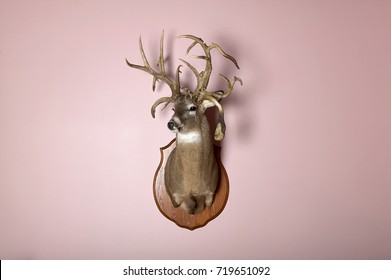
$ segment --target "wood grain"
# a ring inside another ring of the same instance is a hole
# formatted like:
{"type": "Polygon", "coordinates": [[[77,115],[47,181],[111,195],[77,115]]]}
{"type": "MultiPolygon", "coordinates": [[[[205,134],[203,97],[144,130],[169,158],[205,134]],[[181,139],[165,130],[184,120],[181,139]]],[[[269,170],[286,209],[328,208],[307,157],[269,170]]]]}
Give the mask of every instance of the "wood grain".
{"type": "Polygon", "coordinates": [[[153,189],[155,202],[159,210],[164,216],[178,225],[179,226],[191,230],[205,226],[210,221],[217,217],[223,210],[227,202],[229,194],[229,182],[227,173],[221,161],[220,154],[221,148],[215,145],[214,147],[215,155],[219,168],[219,182],[215,194],[214,201],[210,207],[205,207],[202,212],[194,215],[188,214],[185,210],[180,207],[177,208],[173,207],[170,197],[167,193],[164,181],[164,171],[167,160],[171,152],[176,147],[175,139],[173,139],[167,146],[160,148],[161,156],[161,160],[154,177],[153,189]]]}

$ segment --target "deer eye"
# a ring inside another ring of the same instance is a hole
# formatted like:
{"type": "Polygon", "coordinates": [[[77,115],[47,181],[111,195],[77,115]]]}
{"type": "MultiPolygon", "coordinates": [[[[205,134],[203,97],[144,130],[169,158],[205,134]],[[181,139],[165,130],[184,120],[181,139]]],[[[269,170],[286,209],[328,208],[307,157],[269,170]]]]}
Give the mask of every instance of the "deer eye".
{"type": "Polygon", "coordinates": [[[190,109],[190,111],[195,111],[197,108],[195,106],[191,106],[190,109]]]}

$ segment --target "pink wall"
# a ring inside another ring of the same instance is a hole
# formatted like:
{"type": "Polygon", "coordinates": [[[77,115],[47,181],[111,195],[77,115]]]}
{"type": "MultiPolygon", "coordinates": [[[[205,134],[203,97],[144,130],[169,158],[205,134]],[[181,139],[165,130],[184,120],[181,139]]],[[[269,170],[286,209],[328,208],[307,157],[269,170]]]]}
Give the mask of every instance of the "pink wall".
{"type": "Polygon", "coordinates": [[[151,258],[206,259],[298,259],[391,258],[391,55],[391,1],[306,0],[296,1],[198,1],[185,6],[186,1],[98,1],[0,0],[0,258],[65,259],[146,259],[151,258]],[[157,98],[169,93],[165,86],[153,95],[150,76],[125,66],[125,56],[139,64],[138,36],[142,34],[148,57],[157,58],[160,32],[166,30],[167,51],[182,57],[188,41],[174,38],[178,34],[190,33],[218,43],[238,59],[241,70],[237,72],[228,61],[216,60],[216,70],[241,77],[245,83],[225,103],[227,134],[223,144],[223,159],[230,178],[231,191],[228,203],[223,213],[204,228],[192,232],[179,228],[161,215],[154,203],[152,192],[152,179],[159,160],[159,147],[166,145],[174,137],[165,126],[171,111],[159,112],[155,120],[150,117],[149,108],[157,98]]]}

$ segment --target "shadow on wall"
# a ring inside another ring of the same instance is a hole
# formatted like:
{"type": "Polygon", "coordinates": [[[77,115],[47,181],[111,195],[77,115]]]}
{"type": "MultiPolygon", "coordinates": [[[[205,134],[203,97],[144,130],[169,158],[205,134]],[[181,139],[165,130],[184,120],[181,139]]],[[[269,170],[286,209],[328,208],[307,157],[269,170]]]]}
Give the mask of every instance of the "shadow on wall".
{"type": "MultiPolygon", "coordinates": [[[[220,73],[225,71],[225,75],[232,80],[234,76],[240,77],[244,83],[241,87],[239,83],[236,84],[232,93],[227,99],[222,102],[226,113],[230,114],[234,113],[237,120],[234,127],[230,127],[230,123],[227,123],[227,129],[236,134],[233,136],[242,142],[250,142],[253,137],[256,130],[260,129],[259,111],[261,110],[260,103],[260,98],[266,93],[266,87],[265,83],[266,79],[265,71],[265,67],[261,62],[256,60],[261,55],[257,54],[253,54],[256,50],[252,47],[253,45],[242,38],[239,40],[231,36],[227,36],[219,33],[216,39],[230,55],[236,58],[240,68],[239,70],[233,67],[226,67],[226,65],[216,65],[217,72],[220,73]],[[258,70],[254,73],[250,71],[254,68],[258,70]],[[245,60],[251,57],[251,61],[245,60]]],[[[223,79],[219,79],[218,88],[225,88],[227,87],[223,79]]]]}

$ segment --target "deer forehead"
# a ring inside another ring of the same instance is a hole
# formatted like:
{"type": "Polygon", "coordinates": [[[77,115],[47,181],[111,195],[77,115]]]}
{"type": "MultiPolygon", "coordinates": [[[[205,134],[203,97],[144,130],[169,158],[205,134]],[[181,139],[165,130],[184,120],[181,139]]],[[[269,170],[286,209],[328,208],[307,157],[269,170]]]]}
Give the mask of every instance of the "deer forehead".
{"type": "Polygon", "coordinates": [[[177,109],[181,108],[184,109],[189,109],[195,106],[197,107],[198,106],[194,103],[186,102],[188,103],[179,103],[174,105],[174,108],[177,109]]]}
{"type": "Polygon", "coordinates": [[[188,97],[186,96],[182,96],[176,99],[174,106],[175,109],[181,109],[188,110],[193,107],[197,107],[197,103],[188,97]]]}

